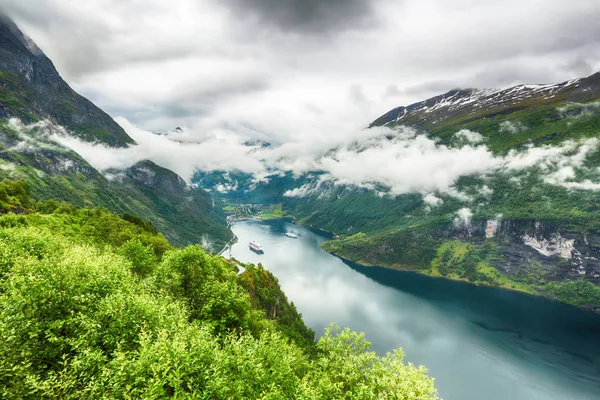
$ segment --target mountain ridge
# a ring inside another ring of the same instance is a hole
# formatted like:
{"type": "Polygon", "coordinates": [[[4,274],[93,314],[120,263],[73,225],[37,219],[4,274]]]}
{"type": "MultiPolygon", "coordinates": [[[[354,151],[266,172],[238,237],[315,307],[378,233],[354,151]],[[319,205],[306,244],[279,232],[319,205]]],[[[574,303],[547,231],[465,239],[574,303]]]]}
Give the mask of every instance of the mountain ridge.
{"type": "Polygon", "coordinates": [[[72,135],[86,141],[122,148],[135,143],[111,117],[88,100],[78,94],[62,79],[50,60],[5,14],[0,19],[0,177],[22,180],[28,183],[35,200],[52,200],[70,203],[78,207],[104,207],[113,212],[133,214],[149,220],[175,245],[202,243],[207,247],[220,248],[233,237],[222,213],[208,193],[198,188],[191,188],[176,174],[149,161],[143,161],[118,173],[118,179],[108,179],[72,150],[54,141],[52,137],[55,133],[72,135]]]}
{"type": "Polygon", "coordinates": [[[450,118],[463,117],[473,114],[485,107],[491,111],[497,108],[503,108],[509,112],[511,108],[522,109],[530,106],[529,102],[536,101],[540,104],[550,104],[558,100],[564,100],[572,102],[584,102],[594,98],[594,94],[600,89],[600,71],[587,77],[569,80],[556,84],[538,84],[532,85],[522,84],[503,89],[454,89],[440,95],[406,106],[400,106],[389,111],[373,121],[368,127],[383,126],[393,126],[401,124],[418,127],[423,129],[430,128],[433,124],[446,121],[450,118]],[[494,103],[494,98],[498,98],[502,101],[494,103]]]}
{"type": "Polygon", "coordinates": [[[127,134],[111,117],[88,100],[74,91],[61,77],[51,61],[35,43],[25,35],[11,19],[0,11],[0,87],[1,91],[0,102],[0,118],[17,117],[27,123],[48,119],[68,129],[83,140],[102,143],[115,147],[125,147],[135,142],[127,134]]]}

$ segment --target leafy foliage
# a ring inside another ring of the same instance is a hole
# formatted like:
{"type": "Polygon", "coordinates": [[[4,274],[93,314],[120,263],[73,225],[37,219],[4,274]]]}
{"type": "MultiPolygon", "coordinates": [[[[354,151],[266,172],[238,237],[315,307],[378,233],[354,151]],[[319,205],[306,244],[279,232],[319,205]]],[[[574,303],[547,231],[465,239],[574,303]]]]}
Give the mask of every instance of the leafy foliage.
{"type": "Polygon", "coordinates": [[[381,358],[368,350],[369,344],[361,335],[332,326],[316,344],[308,339],[313,334],[302,322],[293,305],[289,304],[273,276],[260,267],[247,266],[248,274],[237,277],[234,265],[195,246],[174,250],[160,234],[155,233],[142,221],[127,215],[126,220],[102,209],[78,209],[53,202],[35,204],[45,212],[18,215],[10,213],[0,217],[0,388],[0,398],[60,398],[166,398],[223,399],[260,398],[369,399],[388,398],[420,400],[437,398],[434,386],[425,369],[406,364],[401,349],[381,358]],[[265,310],[276,313],[268,319],[265,310]]]}
{"type": "Polygon", "coordinates": [[[546,287],[547,291],[561,301],[578,306],[593,305],[600,304],[600,287],[597,286],[590,282],[578,280],[564,283],[558,283],[552,282],[546,287]]]}
{"type": "Polygon", "coordinates": [[[293,302],[289,302],[284,292],[282,291],[277,279],[271,272],[263,268],[260,264],[256,266],[244,264],[246,272],[241,275],[239,279],[241,284],[249,294],[253,307],[263,310],[267,318],[275,321],[278,329],[286,336],[292,338],[297,345],[310,352],[314,350],[313,346],[314,338],[314,332],[305,325],[293,302]]]}
{"type": "Polygon", "coordinates": [[[28,212],[31,205],[29,196],[30,192],[29,186],[24,182],[19,181],[15,182],[10,180],[5,180],[0,183],[0,214],[11,212],[28,212]]]}

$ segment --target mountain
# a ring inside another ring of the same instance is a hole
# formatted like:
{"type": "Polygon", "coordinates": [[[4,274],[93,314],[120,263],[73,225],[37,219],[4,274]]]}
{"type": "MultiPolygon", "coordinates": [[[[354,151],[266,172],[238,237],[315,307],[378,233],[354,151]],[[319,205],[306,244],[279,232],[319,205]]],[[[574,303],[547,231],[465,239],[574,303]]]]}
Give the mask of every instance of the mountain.
{"type": "Polygon", "coordinates": [[[9,18],[0,12],[0,118],[16,117],[27,123],[48,119],[66,128],[75,135],[88,141],[105,143],[112,146],[125,146],[134,142],[112,118],[88,100],[75,92],[59,75],[50,59],[27,37],[19,29],[9,18]]]}
{"type": "MultiPolygon", "coordinates": [[[[358,154],[393,148],[408,148],[426,140],[428,148],[412,147],[417,153],[430,151],[432,163],[439,157],[462,153],[477,156],[468,167],[449,187],[421,192],[408,189],[396,194],[391,186],[380,181],[357,186],[347,182],[342,183],[319,171],[301,175],[275,173],[265,182],[254,182],[248,174],[198,174],[197,181],[230,204],[229,211],[239,204],[260,204],[269,216],[275,210],[302,223],[332,232],[337,238],[323,244],[325,249],[343,258],[363,264],[413,270],[430,275],[523,291],[553,298],[582,307],[600,310],[600,151],[600,72],[588,77],[553,85],[523,85],[501,90],[454,90],[421,102],[391,110],[373,122],[372,127],[386,127],[377,138],[349,144],[344,150],[358,154]]],[[[450,163],[433,172],[445,179],[450,163]]],[[[414,174],[421,174],[418,166],[408,166],[414,174]]],[[[451,157],[449,163],[458,162],[459,158],[451,157]]],[[[337,149],[331,149],[334,163],[337,149]]]]}
{"type": "Polygon", "coordinates": [[[133,214],[151,221],[174,245],[201,243],[213,250],[218,250],[232,237],[220,208],[215,206],[213,199],[206,191],[189,186],[176,174],[149,161],[142,162],[124,171],[114,171],[110,174],[102,175],[80,156],[54,140],[55,136],[68,134],[86,141],[117,147],[126,147],[135,143],[112,118],[88,100],[73,91],[61,77],[47,56],[3,14],[0,18],[0,177],[23,180],[29,183],[32,195],[36,200],[52,200],[66,202],[79,207],[104,207],[114,212],[133,214]]]}
{"type": "Polygon", "coordinates": [[[401,106],[388,112],[371,123],[369,127],[406,125],[426,129],[432,129],[439,125],[445,125],[452,121],[456,123],[464,124],[474,120],[485,118],[494,118],[498,113],[509,114],[542,106],[565,103],[587,102],[596,99],[600,90],[600,72],[585,78],[571,80],[558,84],[520,85],[506,89],[455,89],[443,94],[405,107],[401,106]]]}

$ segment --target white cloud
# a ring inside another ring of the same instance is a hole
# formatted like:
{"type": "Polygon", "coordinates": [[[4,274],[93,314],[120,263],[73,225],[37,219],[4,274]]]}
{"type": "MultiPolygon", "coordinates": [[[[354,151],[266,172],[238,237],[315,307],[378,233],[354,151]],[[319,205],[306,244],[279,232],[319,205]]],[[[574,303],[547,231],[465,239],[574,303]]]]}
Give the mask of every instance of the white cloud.
{"type": "Polygon", "coordinates": [[[174,171],[189,182],[195,171],[200,170],[212,171],[217,170],[240,170],[258,175],[264,174],[265,168],[259,155],[253,152],[256,148],[243,145],[237,136],[233,135],[226,131],[219,132],[201,142],[186,142],[184,134],[168,135],[156,135],[138,128],[120,117],[117,121],[138,144],[122,149],[111,148],[100,144],[91,144],[71,136],[55,136],[56,140],[62,144],[73,149],[83,157],[99,171],[105,171],[109,169],[125,169],[140,161],[148,159],[164,167],[174,171]]]}
{"type": "Polygon", "coordinates": [[[433,208],[441,206],[443,203],[443,199],[440,198],[436,196],[432,193],[429,193],[424,196],[423,197],[423,202],[425,203],[425,207],[424,208],[426,212],[430,212],[433,208]]]}
{"type": "Polygon", "coordinates": [[[493,195],[493,190],[486,185],[481,186],[478,191],[482,196],[490,196],[492,193],[493,195]]]}
{"type": "Polygon", "coordinates": [[[461,208],[456,212],[456,216],[454,220],[454,225],[457,227],[462,228],[466,228],[470,227],[471,221],[473,215],[472,211],[468,208],[461,208]]]}
{"type": "MultiPolygon", "coordinates": [[[[98,170],[109,174],[110,179],[120,179],[114,170],[122,170],[140,161],[148,159],[174,171],[189,182],[197,170],[210,171],[241,171],[254,175],[255,181],[260,181],[271,175],[289,171],[299,176],[309,173],[314,175],[313,183],[290,190],[284,194],[290,197],[301,197],[317,191],[325,193],[321,186],[327,182],[342,185],[353,185],[371,190],[388,188],[388,194],[421,193],[429,208],[441,205],[433,193],[444,193],[466,202],[474,200],[471,196],[456,189],[454,185],[462,175],[483,175],[494,172],[509,173],[535,168],[541,171],[544,182],[573,189],[600,190],[600,184],[594,183],[589,174],[600,176],[600,171],[584,166],[589,155],[598,150],[600,141],[595,138],[564,142],[557,146],[530,147],[521,151],[514,150],[503,156],[495,156],[484,144],[476,147],[469,144],[458,147],[447,147],[408,128],[393,130],[385,128],[350,131],[344,137],[336,134],[316,141],[309,137],[278,146],[264,147],[258,145],[248,146],[238,134],[227,130],[216,130],[209,135],[205,134],[202,141],[194,141],[194,131],[174,132],[164,135],[157,135],[141,130],[124,119],[117,120],[138,144],[127,148],[110,148],[103,145],[85,142],[71,136],[63,129],[45,121],[28,126],[12,120],[11,125],[28,134],[22,134],[23,143],[32,148],[39,146],[57,147],[57,142],[76,151],[98,170]],[[578,169],[587,170],[586,180],[577,181],[578,169]],[[32,139],[31,132],[37,132],[37,139],[32,139]]],[[[492,190],[484,184],[478,192],[485,196],[492,195],[492,190]]],[[[219,189],[227,191],[235,187],[233,182],[219,189]]],[[[17,144],[15,150],[24,150],[24,144],[17,144]]]]}
{"type": "Polygon", "coordinates": [[[309,184],[305,184],[300,187],[284,192],[284,196],[289,197],[305,197],[313,193],[314,191],[313,187],[309,184]]]}
{"type": "Polygon", "coordinates": [[[524,131],[528,129],[527,128],[524,124],[519,121],[514,122],[510,121],[505,121],[500,124],[500,129],[498,130],[502,133],[516,134],[524,131]]]}
{"type": "Polygon", "coordinates": [[[474,144],[476,144],[484,141],[486,139],[480,133],[468,130],[469,129],[462,129],[455,134],[455,137],[461,140],[474,144]]]}
{"type": "Polygon", "coordinates": [[[363,126],[395,106],[409,104],[456,87],[505,87],[515,83],[559,82],[600,69],[599,28],[600,8],[595,0],[545,2],[541,0],[492,2],[470,0],[411,2],[371,1],[364,14],[371,23],[365,24],[342,18],[341,7],[357,1],[339,2],[331,16],[335,23],[329,24],[310,19],[333,7],[320,6],[314,13],[303,2],[303,13],[287,13],[281,15],[304,17],[309,30],[287,30],[285,25],[253,21],[252,2],[242,2],[249,10],[238,12],[229,6],[233,1],[185,0],[132,2],[109,0],[89,0],[82,2],[67,0],[3,0],[3,7],[52,59],[68,82],[115,116],[121,115],[147,130],[166,130],[185,125],[203,130],[208,125],[238,124],[255,127],[271,141],[285,135],[286,142],[303,135],[317,124],[322,127],[344,123],[348,117],[363,126]],[[361,106],[347,111],[351,95],[360,100],[361,106]],[[378,99],[380,104],[370,104],[369,99],[378,99]]]}
{"type": "Polygon", "coordinates": [[[430,207],[435,207],[439,206],[443,204],[443,200],[432,193],[428,193],[427,195],[423,196],[423,200],[426,205],[430,207]]]}
{"type": "Polygon", "coordinates": [[[563,118],[571,118],[576,119],[592,115],[596,111],[600,109],[600,102],[591,102],[586,104],[578,103],[569,103],[566,105],[558,108],[558,110],[561,114],[563,118]]]}

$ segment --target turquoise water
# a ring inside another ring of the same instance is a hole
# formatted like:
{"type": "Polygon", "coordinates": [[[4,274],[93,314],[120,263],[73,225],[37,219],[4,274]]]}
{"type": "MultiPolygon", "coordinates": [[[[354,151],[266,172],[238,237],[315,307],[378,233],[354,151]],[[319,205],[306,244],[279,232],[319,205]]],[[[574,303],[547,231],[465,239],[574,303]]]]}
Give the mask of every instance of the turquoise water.
{"type": "Polygon", "coordinates": [[[242,262],[261,263],[278,277],[283,289],[303,315],[306,322],[319,336],[331,322],[364,332],[373,344],[372,349],[381,354],[398,347],[403,348],[409,361],[425,365],[435,380],[441,396],[447,400],[499,400],[600,399],[600,316],[555,302],[518,293],[428,277],[417,274],[380,268],[367,268],[344,262],[319,248],[325,237],[300,226],[281,221],[243,222],[232,226],[240,241],[232,247],[231,254],[242,262]],[[265,253],[259,256],[248,249],[249,240],[255,240],[264,246],[265,253]],[[298,240],[284,237],[286,230],[298,234],[298,240]]]}

